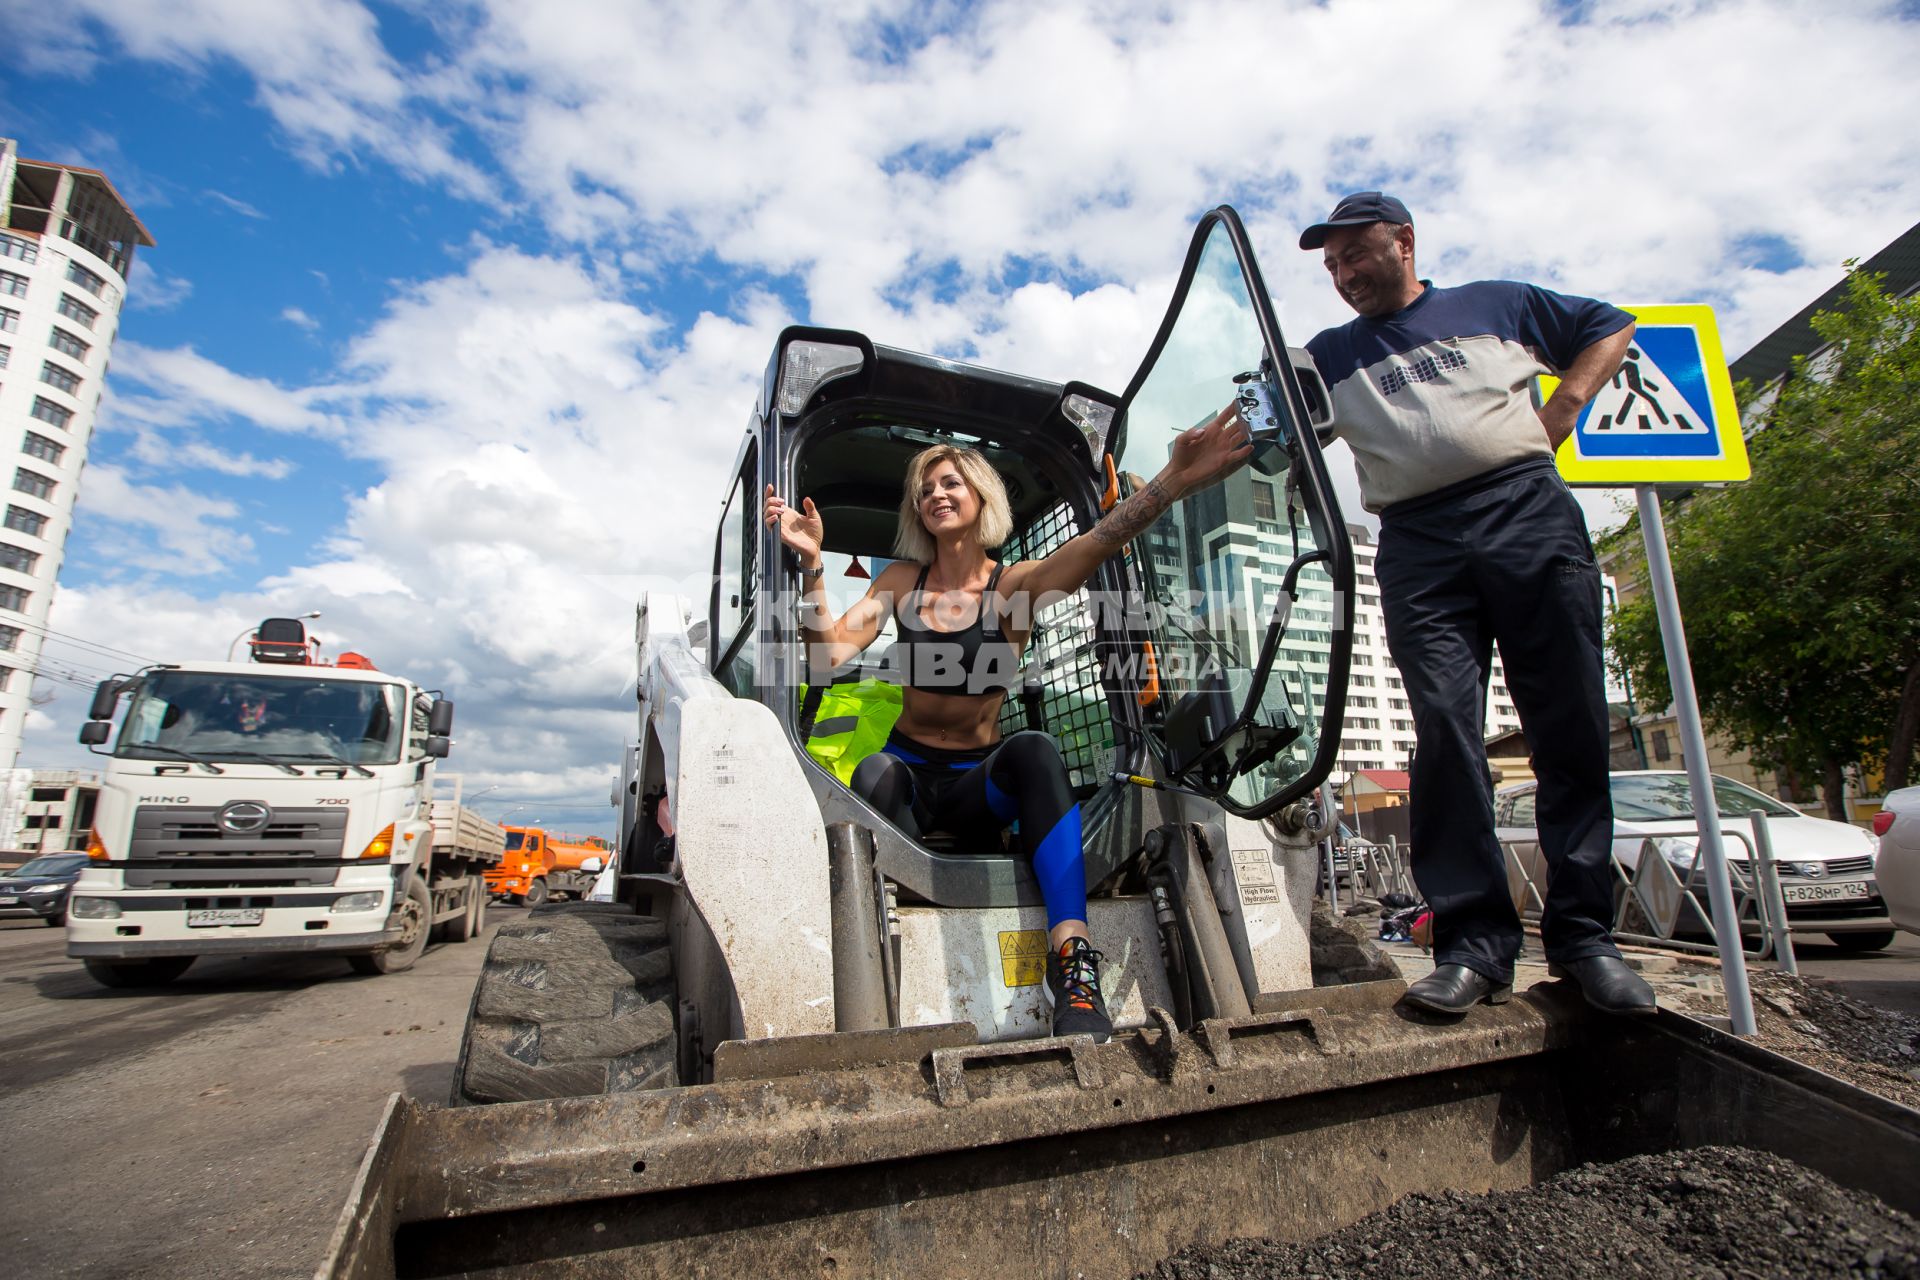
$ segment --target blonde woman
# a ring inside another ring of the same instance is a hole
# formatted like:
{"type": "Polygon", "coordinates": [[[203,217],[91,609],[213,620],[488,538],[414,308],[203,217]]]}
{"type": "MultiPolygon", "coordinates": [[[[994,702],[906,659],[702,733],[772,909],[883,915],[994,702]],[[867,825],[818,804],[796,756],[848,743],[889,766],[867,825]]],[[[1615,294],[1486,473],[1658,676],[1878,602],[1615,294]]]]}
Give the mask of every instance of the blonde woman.
{"type": "Polygon", "coordinates": [[[1098,568],[1182,497],[1216,483],[1245,464],[1252,451],[1245,425],[1231,408],[1176,438],[1167,467],[1083,533],[1042,559],[1002,565],[989,554],[1012,535],[1012,516],[1002,480],[981,453],[941,444],[917,453],[908,466],[892,562],[872,582],[863,598],[836,620],[821,588],[824,524],[810,497],[796,509],[767,486],[763,518],[800,560],[805,588],[801,612],[814,666],[840,666],[871,646],[891,612],[899,628],[893,663],[903,684],[903,709],[885,748],[857,765],[851,787],[898,826],[915,835],[934,829],[990,840],[1017,820],[1021,850],[1030,859],[1048,912],[1049,948],[1045,993],[1053,1007],[1054,1035],[1089,1034],[1104,1042],[1111,1032],[1088,928],[1080,814],[1059,749],[1048,734],[1024,731],[1001,739],[997,718],[1009,690],[1017,686],[1036,600],[1081,588],[1098,568]]]}

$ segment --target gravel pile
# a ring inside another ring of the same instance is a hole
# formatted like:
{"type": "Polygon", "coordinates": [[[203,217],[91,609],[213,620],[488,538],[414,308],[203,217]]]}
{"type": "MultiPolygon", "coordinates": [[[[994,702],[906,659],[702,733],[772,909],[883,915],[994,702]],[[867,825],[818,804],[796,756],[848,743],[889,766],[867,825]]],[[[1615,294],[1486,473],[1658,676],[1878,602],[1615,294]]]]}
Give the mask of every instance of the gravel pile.
{"type": "MultiPolygon", "coordinates": [[[[1920,1108],[1920,1018],[1860,1003],[1829,982],[1792,977],[1773,970],[1749,970],[1756,1025],[1755,1043],[1910,1107],[1920,1108]]],[[[1689,993],[1681,1003],[1690,1011],[1725,1015],[1724,996],[1689,993]]]]}
{"type": "Polygon", "coordinates": [[[1250,1239],[1185,1249],[1142,1275],[1157,1280],[1277,1280],[1284,1278],[1380,1277],[1384,1280],[1461,1280],[1465,1277],[1551,1277],[1555,1280],[1723,1280],[1782,1277],[1912,1280],[1920,1277],[1920,1224],[1869,1195],[1847,1190],[1793,1162],[1739,1148],[1701,1148],[1573,1169],[1526,1190],[1485,1194],[1413,1195],[1336,1233],[1302,1244],[1250,1239]]]}

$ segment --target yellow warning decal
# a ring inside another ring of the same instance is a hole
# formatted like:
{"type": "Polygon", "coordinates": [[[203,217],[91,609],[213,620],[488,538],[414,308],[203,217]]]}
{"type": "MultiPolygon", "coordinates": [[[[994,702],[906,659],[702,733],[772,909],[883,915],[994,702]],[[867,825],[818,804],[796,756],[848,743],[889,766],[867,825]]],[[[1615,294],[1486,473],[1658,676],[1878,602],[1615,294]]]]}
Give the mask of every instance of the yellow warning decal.
{"type": "Polygon", "coordinates": [[[1009,988],[1038,985],[1044,981],[1047,946],[1047,933],[1042,930],[1002,931],[998,936],[1003,975],[1003,985],[1009,988]]]}

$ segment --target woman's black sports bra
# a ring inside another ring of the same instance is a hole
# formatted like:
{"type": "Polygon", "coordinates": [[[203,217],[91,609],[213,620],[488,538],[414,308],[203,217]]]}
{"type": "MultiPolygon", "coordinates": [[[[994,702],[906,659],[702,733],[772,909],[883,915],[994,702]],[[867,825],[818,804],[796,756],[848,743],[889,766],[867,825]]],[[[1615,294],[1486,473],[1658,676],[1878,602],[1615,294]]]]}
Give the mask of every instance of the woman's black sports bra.
{"type": "Polygon", "coordinates": [[[931,566],[923,566],[910,592],[894,608],[900,635],[889,662],[902,684],[918,690],[964,696],[988,696],[1018,689],[1021,680],[1020,653],[1004,635],[992,603],[997,582],[1004,566],[996,566],[984,590],[976,619],[967,627],[949,633],[928,626],[919,618],[920,600],[931,566]]]}

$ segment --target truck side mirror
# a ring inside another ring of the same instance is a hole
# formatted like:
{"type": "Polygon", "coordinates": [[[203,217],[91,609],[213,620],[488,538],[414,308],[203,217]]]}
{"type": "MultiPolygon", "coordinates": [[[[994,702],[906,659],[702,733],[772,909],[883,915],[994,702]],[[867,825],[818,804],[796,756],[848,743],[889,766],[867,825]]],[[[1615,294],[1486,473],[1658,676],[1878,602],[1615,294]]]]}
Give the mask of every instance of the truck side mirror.
{"type": "Polygon", "coordinates": [[[453,724],[454,704],[445,698],[435,698],[429,707],[429,734],[439,737],[450,735],[453,724]]]}
{"type": "MultiPolygon", "coordinates": [[[[123,681],[111,677],[102,681],[97,685],[89,711],[89,721],[111,721],[118,699],[125,686],[123,681]]],[[[82,742],[87,740],[83,735],[82,742]]]]}
{"type": "Polygon", "coordinates": [[[424,745],[425,752],[430,758],[443,759],[449,755],[450,749],[450,739],[443,735],[435,734],[427,738],[424,745]]]}
{"type": "Polygon", "coordinates": [[[81,744],[92,746],[104,744],[110,736],[112,727],[107,719],[93,719],[82,724],[79,730],[78,739],[81,744]]]}
{"type": "Polygon", "coordinates": [[[598,856],[585,858],[580,865],[581,871],[589,873],[599,873],[604,867],[604,860],[598,856]]]}

